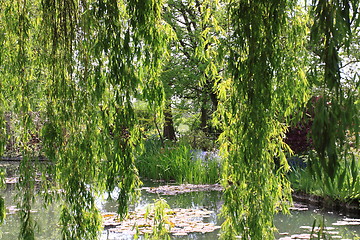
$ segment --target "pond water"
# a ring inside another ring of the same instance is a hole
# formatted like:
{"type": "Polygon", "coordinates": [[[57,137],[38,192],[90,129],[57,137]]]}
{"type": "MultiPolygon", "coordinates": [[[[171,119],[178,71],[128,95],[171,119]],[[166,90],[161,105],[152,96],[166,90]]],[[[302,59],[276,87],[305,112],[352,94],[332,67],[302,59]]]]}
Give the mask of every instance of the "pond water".
{"type": "MultiPolygon", "coordinates": [[[[291,215],[277,214],[275,218],[275,224],[279,232],[276,236],[277,239],[287,239],[291,236],[310,233],[315,219],[317,225],[323,221],[333,239],[360,239],[360,225],[352,226],[343,226],[340,224],[343,219],[349,221],[346,216],[334,213],[323,212],[315,208],[310,208],[306,211],[293,211],[291,215]]],[[[204,221],[221,225],[222,221],[218,215],[222,205],[221,196],[221,192],[213,191],[209,192],[194,192],[177,195],[168,196],[160,196],[168,202],[171,208],[183,208],[206,209],[214,212],[207,218],[204,221]]],[[[38,198],[33,205],[34,212],[33,215],[37,223],[36,239],[56,240],[60,238],[60,229],[58,225],[59,212],[59,208],[55,206],[51,206],[46,209],[38,198]]],[[[17,239],[19,232],[19,218],[16,209],[16,204],[14,200],[15,191],[13,185],[8,185],[8,188],[1,193],[5,198],[5,203],[8,208],[6,222],[0,226],[0,239],[7,240],[17,239]]],[[[205,240],[218,239],[219,230],[209,233],[195,233],[184,236],[172,236],[172,239],[188,239],[205,240]]],[[[137,209],[144,208],[147,204],[152,203],[160,197],[159,195],[147,192],[143,190],[140,200],[132,209],[137,209]]],[[[106,195],[103,199],[99,199],[98,205],[102,212],[115,212],[117,208],[115,202],[106,200],[106,195]]],[[[132,239],[130,235],[118,234],[105,230],[101,236],[101,240],[112,239],[132,239]]],[[[355,219],[354,221],[360,221],[355,219]]]]}

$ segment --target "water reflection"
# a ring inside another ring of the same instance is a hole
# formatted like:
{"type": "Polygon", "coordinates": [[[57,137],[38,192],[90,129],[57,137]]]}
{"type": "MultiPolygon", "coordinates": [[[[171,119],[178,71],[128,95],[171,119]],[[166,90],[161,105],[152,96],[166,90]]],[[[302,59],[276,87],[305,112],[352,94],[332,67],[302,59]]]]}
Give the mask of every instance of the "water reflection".
{"type": "MultiPolygon", "coordinates": [[[[293,212],[292,215],[286,215],[278,214],[275,218],[275,224],[279,231],[277,235],[277,239],[295,234],[309,233],[308,227],[311,227],[316,218],[318,224],[324,218],[326,227],[334,227],[333,232],[340,232],[336,235],[343,238],[352,239],[360,236],[360,226],[337,226],[331,225],[345,218],[345,216],[329,213],[324,213],[311,207],[309,211],[293,212]]],[[[205,221],[221,225],[222,221],[219,215],[222,203],[221,192],[195,192],[187,193],[175,196],[162,196],[172,208],[204,208],[215,212],[205,221]]],[[[60,228],[58,224],[60,208],[54,204],[45,209],[41,201],[37,196],[32,207],[34,220],[38,223],[35,232],[35,239],[57,240],[60,239],[60,228]]],[[[19,235],[20,224],[16,204],[14,197],[16,191],[12,185],[8,185],[7,189],[1,193],[5,198],[5,204],[7,207],[7,217],[4,224],[0,228],[1,233],[0,238],[4,240],[10,240],[17,239],[19,235]]],[[[172,236],[172,239],[187,239],[206,240],[218,239],[219,230],[214,232],[205,234],[197,233],[190,234],[186,236],[172,236]]],[[[117,210],[116,201],[110,200],[106,195],[97,201],[98,206],[102,212],[114,212],[117,210]]],[[[130,207],[133,209],[142,208],[160,197],[156,194],[148,193],[142,190],[142,195],[139,201],[134,205],[130,207]]],[[[109,239],[131,239],[131,236],[126,236],[109,232],[106,230],[101,233],[101,240],[109,239]]]]}
{"type": "Polygon", "coordinates": [[[360,236],[360,225],[354,226],[336,226],[337,221],[343,220],[347,216],[345,216],[331,212],[325,212],[310,206],[308,211],[293,211],[291,215],[287,215],[279,214],[275,217],[275,224],[279,231],[276,235],[277,238],[282,238],[286,236],[306,234],[310,234],[315,220],[315,227],[319,226],[323,221],[324,227],[328,229],[328,235],[335,239],[355,239],[360,236]]]}
{"type": "MultiPolygon", "coordinates": [[[[35,227],[35,239],[43,239],[56,240],[60,239],[60,228],[58,224],[59,218],[59,208],[55,205],[51,205],[46,208],[40,199],[37,196],[32,206],[31,214],[36,224],[35,227]]],[[[6,190],[2,191],[2,195],[5,199],[5,205],[7,209],[7,215],[4,223],[0,227],[0,239],[5,240],[11,240],[18,239],[20,232],[20,221],[19,210],[17,201],[14,200],[16,192],[14,184],[8,184],[6,190]]]]}

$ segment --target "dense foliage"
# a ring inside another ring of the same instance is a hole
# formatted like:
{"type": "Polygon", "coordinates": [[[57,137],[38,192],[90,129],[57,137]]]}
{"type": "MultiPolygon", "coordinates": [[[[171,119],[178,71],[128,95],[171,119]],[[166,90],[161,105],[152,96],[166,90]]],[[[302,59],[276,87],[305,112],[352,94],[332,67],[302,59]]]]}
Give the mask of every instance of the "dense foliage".
{"type": "MultiPolygon", "coordinates": [[[[337,170],[331,182],[324,184],[324,179],[326,179],[325,173],[317,174],[313,174],[312,169],[299,164],[294,166],[288,176],[294,190],[303,193],[311,194],[322,197],[326,200],[322,203],[327,207],[333,207],[335,208],[342,204],[351,204],[355,206],[359,204],[360,196],[359,188],[360,189],[359,167],[360,167],[359,155],[355,156],[353,155],[351,160],[347,161],[341,161],[337,170]]],[[[321,165],[320,161],[314,161],[314,164],[321,165]]],[[[307,158],[314,157],[312,153],[307,156],[307,158]]],[[[315,167],[321,168],[321,166],[317,166],[315,167]]]]}
{"type": "MultiPolygon", "coordinates": [[[[273,215],[279,205],[286,211],[287,203],[291,199],[289,183],[285,175],[289,168],[285,157],[292,152],[284,142],[284,135],[290,124],[299,120],[310,95],[320,96],[315,105],[311,136],[317,155],[309,169],[330,186],[343,175],[348,166],[357,166],[353,157],[349,163],[346,157],[359,144],[359,77],[344,68],[360,60],[356,50],[358,46],[359,2],[355,0],[314,1],[309,6],[295,0],[255,1],[239,0],[226,1],[210,0],[23,0],[16,1],[0,0],[0,157],[11,135],[21,156],[19,187],[19,203],[21,220],[20,239],[34,239],[34,223],[31,216],[31,208],[36,192],[36,181],[40,178],[43,197],[49,202],[59,194],[62,208],[61,221],[63,239],[97,239],[101,226],[100,215],[94,200],[105,191],[118,191],[118,213],[124,217],[130,202],[136,199],[140,182],[134,159],[142,144],[142,134],[133,103],[139,99],[146,100],[158,131],[156,116],[165,116],[165,127],[171,117],[171,103],[189,103],[201,115],[199,127],[205,132],[223,130],[219,140],[224,158],[222,180],[225,191],[223,213],[225,217],[222,234],[223,239],[233,239],[239,235],[246,239],[273,239],[273,215]],[[5,118],[9,115],[14,116],[10,132],[5,118]],[[48,164],[38,164],[39,154],[49,160],[48,164]],[[34,139],[40,142],[40,149],[32,147],[34,139]]],[[[4,218],[4,203],[0,197],[0,223],[4,218]]],[[[348,178],[352,185],[358,186],[357,175],[353,174],[348,178]]],[[[171,139],[175,139],[175,131],[171,131],[171,139]]]]}
{"type": "Polygon", "coordinates": [[[357,76],[352,76],[352,81],[346,84],[346,78],[342,76],[342,66],[345,59],[340,57],[340,51],[348,51],[353,37],[357,38],[352,32],[357,32],[359,19],[358,13],[359,1],[354,1],[336,1],[332,2],[322,1],[315,1],[315,5],[312,10],[313,19],[313,23],[310,34],[310,42],[317,59],[321,64],[313,69],[314,75],[319,71],[322,75],[314,77],[318,82],[319,91],[321,97],[315,102],[315,112],[314,123],[312,129],[312,137],[314,146],[318,154],[321,163],[321,167],[328,176],[333,179],[335,175],[341,159],[347,155],[349,147],[346,137],[348,134],[356,136],[357,144],[359,141],[359,129],[360,125],[358,96],[359,92],[359,80],[357,76]]]}
{"type": "Polygon", "coordinates": [[[289,1],[234,1],[229,5],[230,24],[229,29],[232,33],[228,41],[230,55],[229,60],[230,73],[229,96],[224,99],[224,106],[222,116],[225,130],[222,137],[223,145],[227,158],[223,180],[225,188],[225,204],[223,209],[226,220],[223,226],[223,239],[233,239],[239,235],[246,239],[271,239],[274,231],[273,216],[279,204],[286,211],[286,200],[290,199],[290,187],[284,175],[288,169],[286,158],[286,147],[283,141],[283,134],[287,128],[281,123],[303,104],[307,94],[307,83],[304,71],[304,65],[305,13],[301,12],[295,2],[289,1]],[[280,167],[275,167],[275,157],[280,163],[280,167]],[[295,96],[299,97],[297,101],[292,100],[295,96]]]}
{"type": "MultiPolygon", "coordinates": [[[[37,133],[42,141],[42,152],[51,163],[47,171],[43,171],[44,179],[56,179],[59,187],[64,190],[61,219],[63,239],[93,239],[97,238],[101,224],[100,216],[95,205],[95,197],[104,190],[109,191],[119,188],[118,202],[119,206],[118,211],[121,216],[125,216],[130,199],[136,197],[136,189],[140,183],[134,163],[134,148],[139,142],[139,134],[132,104],[133,97],[140,91],[155,104],[162,102],[162,93],[157,76],[166,45],[167,26],[161,18],[162,1],[76,1],[70,0],[54,1],[1,1],[1,15],[0,20],[2,32],[1,63],[2,94],[5,101],[1,111],[12,111],[20,115],[17,128],[21,129],[19,142],[23,143],[19,187],[25,194],[20,204],[22,221],[21,238],[34,239],[33,224],[31,220],[31,203],[33,198],[36,172],[31,161],[33,152],[26,144],[33,133],[37,133]],[[42,129],[34,129],[31,112],[40,112],[44,123],[42,129]],[[142,76],[147,75],[146,82],[142,76]]],[[[52,183],[43,180],[47,192],[51,192],[52,183]]]]}

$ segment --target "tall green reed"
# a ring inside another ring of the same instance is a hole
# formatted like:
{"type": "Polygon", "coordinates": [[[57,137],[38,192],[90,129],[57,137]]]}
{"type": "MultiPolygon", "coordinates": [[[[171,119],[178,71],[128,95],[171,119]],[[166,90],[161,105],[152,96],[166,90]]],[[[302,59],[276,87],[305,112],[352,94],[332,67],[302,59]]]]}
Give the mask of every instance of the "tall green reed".
{"type": "Polygon", "coordinates": [[[174,181],[178,183],[192,183],[194,184],[217,183],[221,172],[221,167],[220,160],[216,158],[205,157],[203,159],[195,157],[194,151],[189,144],[183,143],[166,143],[164,147],[158,140],[148,140],[145,144],[145,149],[143,153],[137,157],[136,164],[139,171],[139,175],[143,178],[155,180],[174,181]]]}
{"type": "MultiPolygon", "coordinates": [[[[321,163],[312,159],[310,164],[304,169],[298,168],[294,168],[289,175],[289,179],[293,189],[303,191],[307,193],[314,194],[319,196],[328,197],[334,200],[349,201],[356,199],[360,199],[360,180],[359,176],[360,168],[360,163],[359,156],[352,155],[346,160],[341,161],[338,171],[337,171],[332,179],[321,171],[321,163]]],[[[311,155],[308,157],[316,157],[311,155]]]]}

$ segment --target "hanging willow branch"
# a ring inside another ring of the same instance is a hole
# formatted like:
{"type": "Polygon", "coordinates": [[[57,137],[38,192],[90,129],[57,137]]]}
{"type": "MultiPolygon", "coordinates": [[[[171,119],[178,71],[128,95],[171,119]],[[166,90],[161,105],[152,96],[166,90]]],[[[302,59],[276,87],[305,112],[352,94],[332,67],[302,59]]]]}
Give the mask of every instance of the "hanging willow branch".
{"type": "Polygon", "coordinates": [[[304,55],[305,17],[298,9],[294,1],[283,0],[277,1],[240,1],[233,1],[229,4],[230,32],[228,47],[230,52],[229,69],[231,80],[224,83],[228,93],[219,93],[220,97],[229,94],[229,98],[224,98],[222,117],[224,132],[220,138],[227,157],[224,168],[223,184],[225,188],[223,213],[226,220],[223,225],[222,234],[222,239],[234,239],[239,236],[245,239],[273,239],[274,228],[273,217],[277,206],[287,209],[285,201],[291,200],[289,184],[285,177],[288,167],[285,156],[287,148],[283,141],[283,135],[286,130],[286,121],[295,110],[302,105],[306,97],[306,81],[303,66],[305,60],[304,55]]]}
{"type": "MultiPolygon", "coordinates": [[[[140,134],[135,117],[132,102],[143,85],[147,86],[145,92],[149,100],[161,106],[162,98],[162,88],[157,76],[161,68],[167,39],[166,25],[161,21],[162,2],[153,0],[144,1],[88,0],[28,0],[12,5],[12,1],[1,1],[0,23],[6,27],[0,30],[0,43],[7,45],[2,49],[1,61],[5,67],[1,69],[0,95],[9,102],[0,106],[0,112],[13,111],[24,119],[21,125],[22,137],[19,142],[26,143],[30,132],[34,131],[30,112],[38,112],[43,122],[41,130],[37,132],[42,142],[41,152],[51,163],[43,175],[46,200],[55,186],[64,190],[61,216],[62,234],[64,239],[97,239],[101,225],[100,215],[94,200],[105,190],[109,192],[118,191],[118,211],[121,217],[125,216],[129,202],[136,198],[140,183],[134,163],[135,147],[140,144],[140,134]],[[3,89],[12,87],[13,91],[8,92],[3,89]],[[10,56],[9,61],[2,58],[6,55],[10,56]],[[15,59],[12,52],[19,52],[15,59]],[[50,180],[56,180],[56,185],[50,180]]],[[[34,171],[28,157],[24,157],[22,162],[20,187],[27,193],[32,193],[34,171]]],[[[25,193],[24,205],[24,219],[29,217],[33,195],[25,193]]],[[[32,225],[25,222],[21,238],[31,239],[33,235],[32,225]]],[[[24,144],[24,154],[29,152],[24,144]]],[[[1,121],[0,129],[5,131],[1,121]]]]}
{"type": "MultiPolygon", "coordinates": [[[[352,29],[357,29],[359,20],[358,14],[359,6],[359,1],[354,1],[314,1],[312,11],[314,22],[311,29],[311,45],[314,51],[319,57],[324,66],[321,70],[321,76],[317,78],[320,95],[314,103],[315,107],[315,116],[312,131],[312,137],[315,148],[319,156],[322,169],[315,169],[319,175],[324,174],[333,180],[343,154],[347,154],[349,146],[346,139],[348,134],[355,135],[358,140],[360,122],[359,111],[359,107],[356,103],[357,94],[356,85],[354,91],[345,84],[340,69],[342,61],[338,52],[347,52],[352,38],[352,29]]],[[[325,183],[332,184],[329,181],[325,183]]]]}
{"type": "MultiPolygon", "coordinates": [[[[5,111],[6,107],[5,94],[5,87],[3,81],[0,81],[0,156],[4,156],[3,155],[6,144],[7,139],[6,138],[6,130],[5,111]]],[[[4,25],[3,21],[0,21],[0,66],[4,66],[5,51],[5,28],[2,26],[4,25]]],[[[6,214],[5,204],[4,200],[2,196],[0,196],[0,224],[2,224],[5,218],[6,214]]],[[[4,170],[0,168],[0,187],[1,189],[4,185],[4,170]]],[[[0,4],[0,11],[3,11],[4,7],[3,4],[0,4]]],[[[0,68],[0,72],[4,71],[2,70],[4,69],[0,68]]]]}

